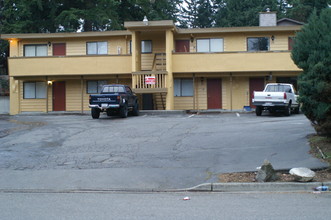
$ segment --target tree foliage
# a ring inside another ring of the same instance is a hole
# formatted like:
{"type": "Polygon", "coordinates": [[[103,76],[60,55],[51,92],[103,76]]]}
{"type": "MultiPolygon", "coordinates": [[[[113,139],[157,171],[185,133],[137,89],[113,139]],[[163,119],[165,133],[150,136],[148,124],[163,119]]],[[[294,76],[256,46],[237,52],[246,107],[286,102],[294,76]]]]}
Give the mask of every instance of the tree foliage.
{"type": "Polygon", "coordinates": [[[331,4],[331,0],[288,0],[284,2],[287,3],[286,12],[287,16],[292,19],[304,22],[306,22],[314,10],[316,10],[316,13],[319,15],[322,10],[326,8],[331,4]]]}
{"type": "Polygon", "coordinates": [[[292,59],[298,67],[303,69],[303,73],[299,77],[298,86],[299,84],[300,100],[302,103],[302,110],[307,117],[312,123],[319,134],[331,137],[331,52],[331,9],[323,9],[318,17],[316,10],[312,15],[308,22],[296,36],[295,42],[292,53],[292,59]]]}

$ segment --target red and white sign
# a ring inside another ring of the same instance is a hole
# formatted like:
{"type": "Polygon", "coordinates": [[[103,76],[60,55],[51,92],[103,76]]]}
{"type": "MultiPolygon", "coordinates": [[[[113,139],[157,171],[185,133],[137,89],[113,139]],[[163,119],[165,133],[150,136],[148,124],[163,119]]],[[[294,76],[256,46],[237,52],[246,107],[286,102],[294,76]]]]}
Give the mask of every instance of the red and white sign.
{"type": "Polygon", "coordinates": [[[155,85],[155,76],[145,76],[145,84],[154,85],[155,85]]]}

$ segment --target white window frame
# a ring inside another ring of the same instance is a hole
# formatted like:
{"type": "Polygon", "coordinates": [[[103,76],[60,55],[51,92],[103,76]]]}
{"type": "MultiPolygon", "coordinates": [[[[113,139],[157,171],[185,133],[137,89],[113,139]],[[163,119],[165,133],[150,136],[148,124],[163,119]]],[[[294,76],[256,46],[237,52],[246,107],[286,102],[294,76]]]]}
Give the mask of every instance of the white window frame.
{"type": "Polygon", "coordinates": [[[26,99],[46,99],[47,91],[47,86],[46,82],[24,82],[23,85],[23,98],[26,99]]]}
{"type": "Polygon", "coordinates": [[[141,53],[152,53],[153,48],[152,47],[152,40],[142,40],[141,43],[141,53]]]}
{"type": "Polygon", "coordinates": [[[108,42],[106,41],[99,41],[97,42],[87,42],[86,45],[86,54],[89,55],[107,55],[108,53],[108,42]],[[90,46],[95,46],[95,51],[90,51],[90,46]]]}
{"type": "Polygon", "coordinates": [[[47,44],[28,44],[24,45],[24,56],[27,57],[45,56],[48,56],[48,49],[47,44]],[[31,52],[33,53],[29,54],[27,52],[27,48],[31,48],[31,52]],[[39,49],[44,49],[44,53],[41,54],[42,51],[39,49]]]}
{"type": "Polygon", "coordinates": [[[202,53],[211,53],[220,52],[224,52],[224,39],[222,38],[201,38],[196,40],[197,44],[197,52],[202,53]],[[215,46],[215,42],[216,44],[218,40],[220,43],[220,47],[216,49],[215,46]]]}
{"type": "Polygon", "coordinates": [[[177,97],[193,97],[194,95],[194,89],[193,82],[193,78],[181,78],[179,79],[174,79],[174,96],[177,97]]]}
{"type": "Polygon", "coordinates": [[[97,94],[101,92],[102,88],[104,85],[108,84],[106,80],[88,80],[86,83],[86,93],[89,94],[97,94]],[[95,85],[91,84],[94,83],[95,83],[95,85]],[[95,88],[90,88],[93,87],[95,88]]]}

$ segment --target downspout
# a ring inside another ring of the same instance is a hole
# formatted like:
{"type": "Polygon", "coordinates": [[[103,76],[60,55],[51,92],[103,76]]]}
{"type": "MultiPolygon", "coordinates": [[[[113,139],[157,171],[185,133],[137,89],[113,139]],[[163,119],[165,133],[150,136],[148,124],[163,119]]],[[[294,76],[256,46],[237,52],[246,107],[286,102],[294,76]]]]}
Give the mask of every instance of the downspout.
{"type": "Polygon", "coordinates": [[[83,104],[84,100],[84,87],[83,89],[84,85],[83,76],[81,76],[81,114],[83,114],[84,106],[84,102],[83,104]]]}
{"type": "Polygon", "coordinates": [[[233,101],[232,102],[233,99],[233,80],[232,73],[230,73],[230,109],[232,112],[233,109],[233,105],[232,107],[233,101]]]}
{"type": "Polygon", "coordinates": [[[195,79],[195,73],[193,73],[193,82],[194,92],[193,96],[194,94],[193,99],[193,110],[197,109],[196,108],[195,102],[196,96],[196,85],[195,81],[196,77],[195,79]]]}
{"type": "Polygon", "coordinates": [[[48,98],[49,94],[49,89],[48,80],[48,76],[45,77],[46,83],[46,113],[48,113],[48,106],[49,96],[48,98]]]}

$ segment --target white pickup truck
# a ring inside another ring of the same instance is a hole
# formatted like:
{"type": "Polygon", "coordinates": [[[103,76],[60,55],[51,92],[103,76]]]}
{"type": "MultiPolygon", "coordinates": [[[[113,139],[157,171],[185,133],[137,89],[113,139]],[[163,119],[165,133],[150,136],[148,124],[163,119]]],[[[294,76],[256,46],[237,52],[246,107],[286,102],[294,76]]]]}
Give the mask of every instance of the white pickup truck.
{"type": "Polygon", "coordinates": [[[252,103],[256,108],[256,115],[261,117],[263,110],[269,110],[270,114],[279,111],[283,111],[286,116],[290,116],[292,111],[297,114],[299,113],[299,109],[300,105],[297,101],[297,96],[294,88],[292,84],[275,83],[271,83],[266,85],[263,91],[261,92],[254,91],[252,99],[252,103]]]}

